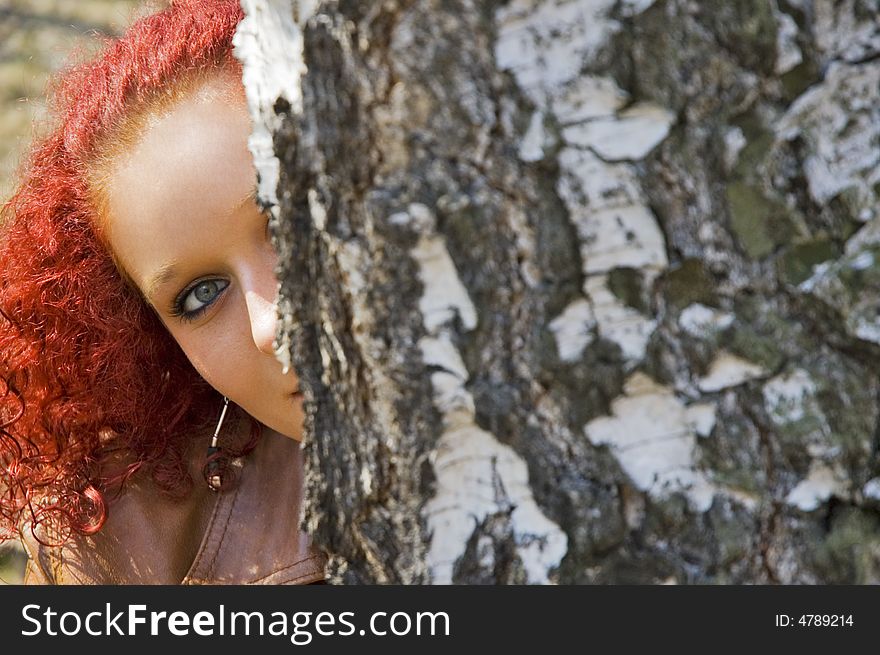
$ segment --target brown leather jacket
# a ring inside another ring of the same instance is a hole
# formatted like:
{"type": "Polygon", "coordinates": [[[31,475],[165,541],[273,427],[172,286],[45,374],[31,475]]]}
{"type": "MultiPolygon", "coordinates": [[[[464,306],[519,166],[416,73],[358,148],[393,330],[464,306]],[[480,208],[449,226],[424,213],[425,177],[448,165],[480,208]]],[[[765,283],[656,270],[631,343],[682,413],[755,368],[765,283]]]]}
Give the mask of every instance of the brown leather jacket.
{"type": "MultiPolygon", "coordinates": [[[[306,584],[323,581],[325,557],[310,547],[308,537],[299,530],[302,495],[302,455],[298,443],[266,428],[255,450],[235,463],[240,467],[238,484],[227,492],[215,493],[208,489],[201,475],[201,460],[195,454],[190,467],[196,483],[189,496],[179,502],[161,495],[149,480],[132,484],[123,496],[111,503],[107,522],[95,536],[75,538],[61,549],[41,546],[26,529],[24,543],[29,559],[24,584],[306,584]]],[[[193,449],[203,456],[211,435],[198,435],[195,442],[206,446],[193,449]]],[[[234,429],[247,429],[246,421],[237,420],[234,429]]]]}

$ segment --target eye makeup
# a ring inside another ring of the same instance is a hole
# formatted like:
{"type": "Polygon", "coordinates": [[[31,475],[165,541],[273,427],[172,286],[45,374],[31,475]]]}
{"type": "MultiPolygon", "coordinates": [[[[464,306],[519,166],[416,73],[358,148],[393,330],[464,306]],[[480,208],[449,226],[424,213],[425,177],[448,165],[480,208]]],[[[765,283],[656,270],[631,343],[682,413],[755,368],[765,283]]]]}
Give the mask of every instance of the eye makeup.
{"type": "Polygon", "coordinates": [[[229,285],[227,280],[220,278],[205,278],[195,281],[179,293],[173,301],[169,314],[185,322],[191,322],[200,317],[209,307],[215,303],[229,285]]]}

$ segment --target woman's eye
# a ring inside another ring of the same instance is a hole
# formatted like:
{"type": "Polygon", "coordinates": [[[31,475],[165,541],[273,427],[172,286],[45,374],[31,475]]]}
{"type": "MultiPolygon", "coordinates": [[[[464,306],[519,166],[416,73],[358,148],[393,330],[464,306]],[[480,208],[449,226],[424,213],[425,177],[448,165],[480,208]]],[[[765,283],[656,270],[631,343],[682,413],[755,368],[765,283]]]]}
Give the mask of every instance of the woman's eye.
{"type": "Polygon", "coordinates": [[[173,312],[185,319],[194,319],[217,299],[229,284],[227,280],[217,279],[202,280],[181,294],[173,312]]]}

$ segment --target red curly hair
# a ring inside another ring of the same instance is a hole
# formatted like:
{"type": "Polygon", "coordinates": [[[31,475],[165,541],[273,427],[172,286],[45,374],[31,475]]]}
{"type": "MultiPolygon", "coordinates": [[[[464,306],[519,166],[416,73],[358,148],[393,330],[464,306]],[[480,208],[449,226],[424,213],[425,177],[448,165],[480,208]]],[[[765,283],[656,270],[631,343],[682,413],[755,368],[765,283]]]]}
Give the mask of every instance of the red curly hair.
{"type": "Polygon", "coordinates": [[[183,497],[192,486],[186,459],[188,436],[216,418],[218,395],[203,381],[138,292],[122,278],[99,234],[95,192],[88,183],[95,156],[132,112],[141,111],[187,76],[237,65],[231,53],[234,30],[243,16],[238,0],[176,0],[165,10],[135,22],[122,38],[110,41],[97,59],[66,72],[56,87],[52,105],[58,126],[32,149],[18,191],[3,207],[0,255],[0,540],[11,537],[26,523],[41,528],[38,538],[64,542],[72,533],[92,534],[104,524],[112,497],[136,471],[148,472],[163,491],[183,497]]]}

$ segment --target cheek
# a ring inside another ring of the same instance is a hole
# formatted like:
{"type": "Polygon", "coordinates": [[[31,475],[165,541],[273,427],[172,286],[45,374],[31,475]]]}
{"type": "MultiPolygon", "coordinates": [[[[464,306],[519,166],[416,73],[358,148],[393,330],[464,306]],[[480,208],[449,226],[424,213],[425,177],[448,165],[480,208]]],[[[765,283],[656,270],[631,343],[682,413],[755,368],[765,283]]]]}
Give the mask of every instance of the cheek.
{"type": "Polygon", "coordinates": [[[198,373],[218,392],[241,404],[242,394],[254,386],[249,378],[249,364],[253,359],[253,355],[244,351],[240,340],[227,330],[212,330],[207,327],[189,332],[171,329],[170,332],[198,373]]]}

